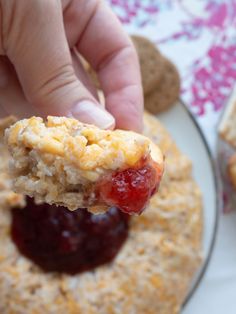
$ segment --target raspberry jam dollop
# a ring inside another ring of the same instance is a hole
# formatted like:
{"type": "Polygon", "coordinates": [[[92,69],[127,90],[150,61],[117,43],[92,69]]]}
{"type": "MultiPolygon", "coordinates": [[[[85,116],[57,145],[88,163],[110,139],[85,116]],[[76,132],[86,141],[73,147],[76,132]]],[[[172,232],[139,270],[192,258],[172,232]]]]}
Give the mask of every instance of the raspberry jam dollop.
{"type": "Polygon", "coordinates": [[[144,162],[139,167],[126,169],[126,170],[116,172],[111,175],[104,178],[102,180],[99,184],[99,188],[100,198],[106,203],[110,205],[115,206],[125,213],[130,214],[141,214],[147,206],[151,197],[158,189],[159,185],[162,175],[162,169],[159,169],[158,165],[154,163],[148,162],[150,163],[144,162]]]}
{"type": "Polygon", "coordinates": [[[41,205],[36,205],[32,199],[27,198],[27,206],[23,209],[12,209],[12,223],[11,234],[14,242],[22,254],[33,261],[45,271],[61,272],[70,274],[74,274],[93,269],[98,266],[112,261],[119,251],[127,238],[128,234],[128,225],[129,217],[114,207],[110,208],[108,212],[104,214],[94,215],[90,213],[85,209],[81,209],[71,212],[67,209],[63,207],[58,207],[45,204],[41,205]]]}

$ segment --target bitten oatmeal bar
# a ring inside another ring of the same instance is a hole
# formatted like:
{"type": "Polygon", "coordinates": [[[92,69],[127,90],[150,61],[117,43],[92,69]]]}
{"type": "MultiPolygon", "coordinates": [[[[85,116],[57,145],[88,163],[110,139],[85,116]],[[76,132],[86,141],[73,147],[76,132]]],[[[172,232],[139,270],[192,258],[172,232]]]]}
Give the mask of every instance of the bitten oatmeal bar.
{"type": "Polygon", "coordinates": [[[222,116],[219,122],[218,130],[217,153],[217,160],[222,180],[223,185],[222,185],[224,197],[224,211],[228,212],[235,209],[236,199],[236,193],[235,195],[236,187],[236,157],[235,159],[236,151],[236,85],[232,91],[231,95],[226,103],[223,111],[222,116]]]}
{"type": "Polygon", "coordinates": [[[233,187],[235,190],[236,192],[236,154],[234,154],[230,159],[228,163],[228,173],[230,181],[231,182],[233,187]]]}
{"type": "Polygon", "coordinates": [[[226,108],[223,114],[220,125],[219,126],[219,133],[220,137],[235,149],[236,149],[236,87],[233,91],[226,108]]]}
{"type": "Polygon", "coordinates": [[[35,198],[36,202],[41,203],[43,202],[65,206],[72,210],[86,206],[91,212],[105,211],[111,206],[116,206],[125,212],[132,213],[141,213],[147,205],[150,198],[154,193],[159,185],[163,171],[163,159],[161,151],[147,137],[128,131],[117,130],[113,131],[100,129],[94,126],[83,124],[76,120],[70,118],[49,116],[45,122],[42,118],[35,117],[18,121],[6,131],[6,140],[13,159],[11,169],[14,179],[14,187],[15,191],[35,198]]]}

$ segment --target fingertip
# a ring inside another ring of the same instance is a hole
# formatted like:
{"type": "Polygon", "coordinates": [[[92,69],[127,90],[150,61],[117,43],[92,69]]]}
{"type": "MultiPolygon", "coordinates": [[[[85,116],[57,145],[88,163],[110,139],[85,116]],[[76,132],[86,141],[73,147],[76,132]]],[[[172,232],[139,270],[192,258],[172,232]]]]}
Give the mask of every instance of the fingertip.
{"type": "Polygon", "coordinates": [[[142,133],[143,131],[143,117],[141,116],[133,117],[135,116],[130,117],[132,116],[127,117],[126,115],[121,116],[120,114],[120,116],[116,118],[116,127],[120,129],[129,130],[130,130],[134,131],[138,133],[142,133]]]}
{"type": "Polygon", "coordinates": [[[116,122],[116,128],[135,131],[135,132],[142,133],[143,129],[143,110],[141,110],[137,107],[128,105],[127,102],[123,102],[118,108],[118,106],[114,106],[110,112],[112,113],[115,118],[116,122]]]}
{"type": "Polygon", "coordinates": [[[70,116],[77,119],[82,122],[95,125],[102,129],[113,129],[115,125],[115,120],[113,116],[108,112],[94,103],[90,100],[82,100],[76,104],[72,107],[70,112],[69,115],[70,116]]]}
{"type": "Polygon", "coordinates": [[[129,86],[121,90],[111,94],[106,97],[106,107],[111,114],[115,117],[116,123],[116,127],[121,129],[130,130],[141,133],[143,130],[143,106],[144,108],[143,101],[143,95],[141,85],[136,85],[134,86],[129,86]]]}

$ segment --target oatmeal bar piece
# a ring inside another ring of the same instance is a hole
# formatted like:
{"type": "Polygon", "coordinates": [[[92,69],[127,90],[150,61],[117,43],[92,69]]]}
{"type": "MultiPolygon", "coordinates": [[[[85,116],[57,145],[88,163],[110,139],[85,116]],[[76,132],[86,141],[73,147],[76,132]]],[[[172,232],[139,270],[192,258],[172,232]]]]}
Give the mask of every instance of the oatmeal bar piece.
{"type": "Polygon", "coordinates": [[[228,173],[230,181],[236,192],[236,154],[234,154],[230,159],[228,163],[228,173]]]}
{"type": "Polygon", "coordinates": [[[218,130],[217,151],[217,163],[219,168],[220,174],[222,181],[222,186],[224,197],[223,208],[224,206],[224,212],[228,212],[235,209],[236,201],[236,193],[235,195],[236,187],[236,161],[235,157],[236,149],[236,84],[230,96],[225,105],[221,118],[219,122],[218,130]]]}
{"type": "Polygon", "coordinates": [[[223,114],[220,125],[219,126],[219,133],[220,137],[235,149],[236,149],[236,87],[235,87],[227,105],[226,109],[223,114]]]}
{"type": "Polygon", "coordinates": [[[134,132],[118,130],[113,131],[100,129],[92,125],[87,125],[71,118],[49,116],[46,121],[39,117],[35,117],[18,121],[6,131],[6,141],[13,159],[10,166],[14,181],[14,187],[15,191],[35,198],[36,202],[40,203],[45,202],[51,204],[63,205],[72,210],[85,207],[94,212],[106,211],[111,206],[116,206],[125,212],[132,213],[141,213],[147,205],[150,198],[154,193],[159,185],[163,171],[163,159],[161,151],[147,138],[134,132]]]}
{"type": "MultiPolygon", "coordinates": [[[[9,153],[5,145],[4,144],[4,135],[5,129],[9,127],[11,125],[16,122],[16,118],[12,116],[11,116],[1,119],[0,120],[0,208],[17,207],[23,207],[25,204],[23,195],[16,194],[16,193],[12,191],[12,181],[11,181],[8,169],[9,153]]],[[[1,222],[0,225],[1,227],[1,222]]]]}

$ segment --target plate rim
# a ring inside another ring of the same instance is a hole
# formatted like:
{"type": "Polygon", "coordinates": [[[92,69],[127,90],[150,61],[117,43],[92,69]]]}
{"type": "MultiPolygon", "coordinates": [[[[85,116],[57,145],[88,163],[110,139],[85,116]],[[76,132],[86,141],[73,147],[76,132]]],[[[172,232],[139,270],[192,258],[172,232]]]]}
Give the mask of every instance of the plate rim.
{"type": "Polygon", "coordinates": [[[218,176],[217,165],[213,155],[207,142],[204,134],[199,124],[193,114],[181,98],[177,100],[184,109],[192,121],[198,132],[201,138],[206,150],[210,163],[214,181],[215,199],[215,218],[213,231],[212,238],[210,244],[209,249],[205,257],[199,274],[196,281],[188,293],[182,305],[183,310],[189,303],[192,298],[199,287],[205,275],[211,260],[213,252],[215,247],[218,231],[219,224],[220,214],[222,207],[222,200],[220,196],[221,187],[218,180],[218,176]]]}

